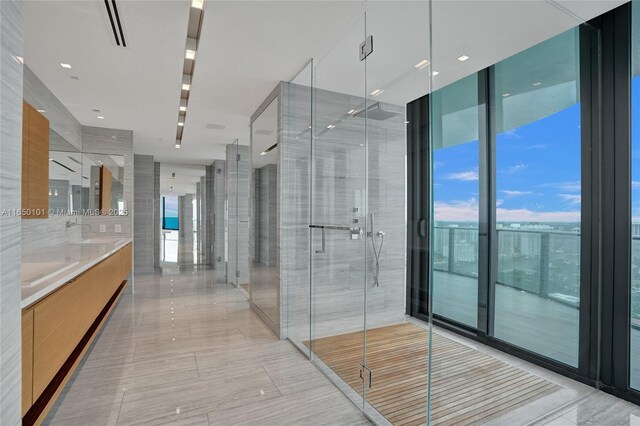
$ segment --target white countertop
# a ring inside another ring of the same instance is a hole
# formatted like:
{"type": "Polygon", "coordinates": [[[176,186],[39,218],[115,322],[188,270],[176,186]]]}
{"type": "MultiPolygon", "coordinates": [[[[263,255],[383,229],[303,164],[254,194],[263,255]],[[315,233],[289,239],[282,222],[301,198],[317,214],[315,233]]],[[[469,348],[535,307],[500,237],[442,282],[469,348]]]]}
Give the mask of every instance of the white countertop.
{"type": "Polygon", "coordinates": [[[131,242],[131,237],[123,238],[113,237],[115,238],[96,238],[84,239],[76,243],[69,243],[59,246],[43,248],[22,253],[22,281],[21,292],[22,300],[21,307],[24,308],[38,301],[54,291],[72,279],[81,274],[131,242]]]}

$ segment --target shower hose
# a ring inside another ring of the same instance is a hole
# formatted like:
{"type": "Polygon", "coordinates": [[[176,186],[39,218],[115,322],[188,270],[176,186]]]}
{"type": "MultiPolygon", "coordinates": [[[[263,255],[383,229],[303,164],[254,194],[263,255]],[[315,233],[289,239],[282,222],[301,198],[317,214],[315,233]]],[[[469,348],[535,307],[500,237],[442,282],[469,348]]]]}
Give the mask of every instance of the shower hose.
{"type": "Polygon", "coordinates": [[[384,233],[379,233],[377,234],[381,239],[379,248],[377,249],[375,241],[375,237],[376,236],[372,235],[371,240],[374,254],[375,258],[375,286],[379,288],[379,274],[380,268],[379,261],[382,249],[384,242],[384,233]]]}

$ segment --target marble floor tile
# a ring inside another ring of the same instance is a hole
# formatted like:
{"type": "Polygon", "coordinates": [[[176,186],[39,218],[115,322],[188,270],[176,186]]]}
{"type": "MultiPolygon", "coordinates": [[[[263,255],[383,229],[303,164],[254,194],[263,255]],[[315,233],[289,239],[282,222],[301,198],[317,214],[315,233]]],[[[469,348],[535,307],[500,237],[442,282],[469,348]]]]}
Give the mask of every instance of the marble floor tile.
{"type": "Polygon", "coordinates": [[[208,269],[168,268],[154,274],[135,276],[136,292],[124,294],[107,322],[45,421],[46,425],[180,425],[184,426],[233,425],[353,425],[370,424],[357,408],[289,342],[279,340],[250,309],[247,299],[237,288],[220,281],[220,274],[208,269]]]}

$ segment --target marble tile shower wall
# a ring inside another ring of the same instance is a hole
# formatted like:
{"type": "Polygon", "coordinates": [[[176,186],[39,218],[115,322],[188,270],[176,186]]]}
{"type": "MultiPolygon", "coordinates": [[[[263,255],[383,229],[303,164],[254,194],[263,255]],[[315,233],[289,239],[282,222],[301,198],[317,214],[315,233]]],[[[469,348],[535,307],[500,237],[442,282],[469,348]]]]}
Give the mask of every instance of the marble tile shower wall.
{"type": "MultiPolygon", "coordinates": [[[[21,154],[23,79],[22,66],[15,58],[23,56],[23,1],[7,0],[0,3],[0,84],[0,209],[15,209],[20,206],[21,196],[21,154]]],[[[18,425],[21,419],[20,399],[21,391],[21,333],[20,242],[20,217],[1,215],[0,220],[0,261],[2,265],[0,278],[0,425],[18,425]]]]}
{"type": "Polygon", "coordinates": [[[83,152],[124,156],[124,171],[123,192],[126,208],[129,214],[121,216],[82,216],[82,223],[91,226],[83,226],[82,233],[83,238],[98,237],[132,237],[133,219],[133,131],[125,130],[83,126],[83,152]],[[100,232],[100,225],[105,225],[107,232],[100,232]],[[116,232],[115,225],[121,225],[121,232],[116,232]]]}
{"type": "Polygon", "coordinates": [[[251,161],[250,146],[227,145],[226,157],[227,161],[227,192],[228,200],[227,204],[228,212],[228,271],[227,275],[229,283],[240,284],[249,282],[249,185],[251,161]],[[235,278],[236,260],[239,277],[235,278]],[[240,156],[236,162],[236,154],[240,156]]]}
{"type": "MultiPolygon", "coordinates": [[[[68,110],[32,71],[25,65],[23,71],[23,94],[25,101],[34,107],[46,111],[42,114],[49,119],[50,128],[60,135],[68,142],[80,151],[82,150],[82,126],[68,110]]],[[[36,248],[72,243],[80,240],[82,235],[81,226],[66,227],[67,221],[80,224],[83,219],[60,215],[51,215],[46,219],[21,220],[22,250],[26,252],[36,248]]]]}
{"type": "MultiPolygon", "coordinates": [[[[364,226],[365,211],[374,215],[374,230],[386,233],[380,260],[379,286],[375,285],[375,258],[370,239],[352,239],[347,230],[325,230],[325,253],[314,253],[322,247],[321,230],[313,230],[311,237],[313,268],[313,292],[314,336],[329,335],[362,328],[365,286],[367,293],[367,321],[370,327],[397,322],[404,318],[405,224],[405,137],[404,108],[391,105],[382,105],[383,109],[399,114],[385,120],[368,120],[366,140],[368,150],[365,158],[365,134],[364,119],[353,117],[345,112],[364,107],[364,99],[348,95],[316,89],[314,110],[316,129],[325,129],[328,124],[337,124],[334,129],[317,131],[314,143],[313,215],[312,222],[323,225],[364,226]],[[365,183],[365,168],[369,172],[365,183]],[[365,197],[366,182],[369,196],[365,197]]],[[[308,338],[309,322],[309,207],[309,177],[309,133],[304,131],[309,125],[310,88],[283,83],[283,98],[292,105],[283,105],[281,225],[282,267],[283,298],[287,304],[290,337],[308,338]]],[[[379,250],[380,239],[375,240],[379,250]]]]}
{"type": "Polygon", "coordinates": [[[255,184],[254,192],[255,202],[255,218],[259,218],[256,224],[256,232],[257,240],[255,246],[254,260],[265,266],[275,266],[277,263],[276,245],[277,239],[275,234],[277,225],[276,215],[277,209],[277,166],[274,164],[268,164],[257,170],[254,170],[255,184]]]}

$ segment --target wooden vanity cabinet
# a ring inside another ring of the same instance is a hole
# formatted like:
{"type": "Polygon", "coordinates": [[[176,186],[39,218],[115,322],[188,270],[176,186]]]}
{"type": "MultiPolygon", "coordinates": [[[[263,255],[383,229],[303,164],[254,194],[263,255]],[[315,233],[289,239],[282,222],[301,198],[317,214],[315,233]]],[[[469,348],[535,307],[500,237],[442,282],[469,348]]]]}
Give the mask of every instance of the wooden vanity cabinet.
{"type": "Polygon", "coordinates": [[[81,274],[34,304],[23,309],[22,316],[22,400],[23,425],[40,424],[44,418],[101,328],[122,292],[124,281],[131,270],[131,243],[81,274]]]}
{"type": "Polygon", "coordinates": [[[23,211],[22,218],[48,218],[49,194],[49,120],[29,104],[23,101],[22,157],[22,182],[21,207],[23,211]]]}

